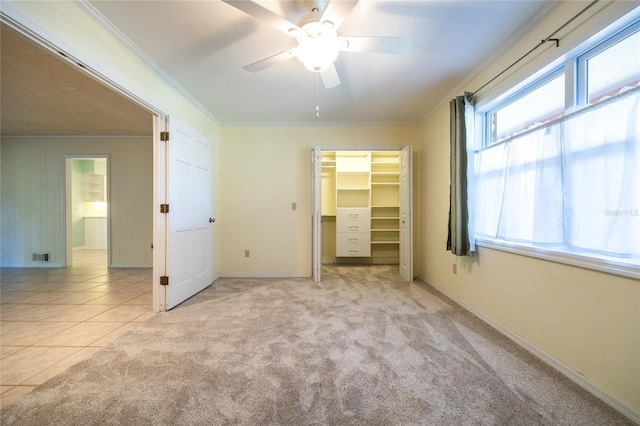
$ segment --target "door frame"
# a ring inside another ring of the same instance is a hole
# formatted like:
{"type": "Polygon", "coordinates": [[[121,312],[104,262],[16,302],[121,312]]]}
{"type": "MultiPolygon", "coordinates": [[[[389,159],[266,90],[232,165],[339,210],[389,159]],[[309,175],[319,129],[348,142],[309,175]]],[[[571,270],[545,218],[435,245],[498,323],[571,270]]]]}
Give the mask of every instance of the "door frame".
{"type": "Polygon", "coordinates": [[[399,271],[402,278],[411,283],[414,279],[413,238],[414,233],[413,218],[413,150],[411,145],[402,148],[399,152],[400,169],[399,172],[399,202],[400,224],[399,271]],[[403,186],[403,173],[406,173],[406,184],[403,186]],[[402,238],[403,233],[408,236],[408,240],[402,238]],[[406,164],[406,170],[402,171],[406,164]],[[402,228],[407,229],[404,233],[402,228]]]}
{"type": "Polygon", "coordinates": [[[166,291],[160,283],[160,277],[167,274],[167,234],[168,230],[166,214],[161,213],[159,206],[167,202],[168,198],[167,165],[167,143],[161,140],[160,133],[169,131],[169,116],[154,114],[153,119],[153,213],[153,245],[152,256],[153,260],[152,279],[152,302],[154,312],[166,311],[166,291]]]}
{"type": "Polygon", "coordinates": [[[105,197],[107,204],[107,262],[106,267],[110,267],[111,263],[111,235],[110,231],[111,223],[111,218],[110,203],[111,199],[110,194],[111,187],[109,180],[111,175],[110,168],[110,159],[108,154],[63,154],[64,185],[65,201],[63,209],[64,225],[63,227],[65,235],[64,239],[63,264],[64,267],[73,267],[73,227],[71,223],[72,215],[72,180],[70,164],[73,160],[94,159],[106,159],[106,174],[107,184],[105,197]]]}
{"type": "MultiPolygon", "coordinates": [[[[322,191],[321,176],[317,174],[321,169],[321,164],[317,164],[317,160],[316,156],[320,158],[323,151],[331,152],[336,151],[350,151],[354,152],[361,151],[379,152],[390,151],[399,152],[408,147],[410,148],[409,176],[413,179],[413,150],[410,145],[400,146],[331,146],[316,145],[308,147],[311,154],[311,173],[309,174],[311,179],[311,209],[312,215],[311,219],[312,251],[311,265],[312,277],[316,283],[321,281],[322,255],[321,251],[322,247],[321,234],[321,189],[322,191]]],[[[414,249],[414,238],[413,231],[414,211],[413,198],[411,196],[409,214],[411,222],[411,231],[409,235],[410,240],[407,245],[410,251],[409,256],[411,264],[413,266],[414,249]]],[[[413,181],[410,181],[411,191],[413,194],[413,181]]],[[[414,275],[413,269],[410,275],[414,275]]]]}
{"type": "Polygon", "coordinates": [[[322,217],[321,212],[321,183],[322,179],[321,172],[322,167],[321,162],[321,155],[322,151],[320,146],[314,146],[311,150],[311,170],[312,179],[311,183],[312,203],[312,276],[314,282],[321,282],[321,272],[322,266],[321,261],[322,253],[321,230],[322,217]]]}

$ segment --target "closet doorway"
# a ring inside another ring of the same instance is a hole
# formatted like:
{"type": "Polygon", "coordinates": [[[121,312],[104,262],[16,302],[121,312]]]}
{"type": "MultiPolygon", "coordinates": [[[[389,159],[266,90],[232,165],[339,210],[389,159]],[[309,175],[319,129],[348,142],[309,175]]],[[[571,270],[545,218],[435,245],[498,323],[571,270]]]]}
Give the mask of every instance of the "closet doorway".
{"type": "Polygon", "coordinates": [[[312,154],[313,188],[313,252],[312,266],[314,281],[320,281],[322,264],[350,264],[369,265],[390,264],[399,266],[400,275],[407,281],[413,281],[412,194],[412,173],[411,146],[400,149],[351,150],[314,147],[312,154]]]}
{"type": "Polygon", "coordinates": [[[99,156],[65,156],[65,185],[66,257],[67,267],[89,267],[104,268],[109,266],[109,231],[108,166],[108,155],[99,156]]]}

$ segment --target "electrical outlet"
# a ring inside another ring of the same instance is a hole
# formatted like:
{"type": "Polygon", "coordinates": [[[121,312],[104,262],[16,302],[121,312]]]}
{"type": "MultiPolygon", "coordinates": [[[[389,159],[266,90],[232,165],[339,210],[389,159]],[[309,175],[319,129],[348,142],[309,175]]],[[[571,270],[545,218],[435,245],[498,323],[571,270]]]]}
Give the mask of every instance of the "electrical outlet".
{"type": "Polygon", "coordinates": [[[293,202],[291,204],[291,210],[293,211],[297,210],[297,203],[293,202]]]}
{"type": "Polygon", "coordinates": [[[453,274],[457,274],[457,264],[454,263],[452,266],[452,270],[453,274]]]}
{"type": "Polygon", "coordinates": [[[244,256],[245,258],[249,258],[250,256],[250,250],[245,250],[244,252],[244,256]]]}

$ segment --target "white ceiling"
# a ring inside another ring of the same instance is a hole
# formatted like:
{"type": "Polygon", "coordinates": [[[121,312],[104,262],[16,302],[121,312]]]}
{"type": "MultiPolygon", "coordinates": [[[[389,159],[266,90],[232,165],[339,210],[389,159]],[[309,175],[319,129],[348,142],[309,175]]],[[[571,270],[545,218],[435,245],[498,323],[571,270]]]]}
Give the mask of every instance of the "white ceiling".
{"type": "MultiPolygon", "coordinates": [[[[339,36],[400,36],[412,38],[412,46],[407,53],[400,55],[342,52],[335,63],[342,83],[333,89],[319,89],[320,121],[315,118],[316,96],[316,74],[308,70],[295,58],[258,73],[243,71],[244,66],[296,46],[295,39],[221,1],[89,1],[91,5],[189,92],[224,125],[240,124],[379,123],[419,124],[434,106],[450,95],[466,77],[495,53],[510,43],[519,30],[549,10],[549,1],[488,1],[384,1],[360,0],[339,29],[339,36]]],[[[295,23],[307,11],[303,1],[258,1],[264,6],[295,23]]]]}
{"type": "MultiPolygon", "coordinates": [[[[435,108],[463,90],[473,91],[478,88],[461,86],[462,82],[496,53],[517,39],[523,29],[551,11],[555,2],[534,0],[412,1],[386,1],[360,0],[339,29],[339,36],[410,36],[413,44],[407,53],[400,55],[342,52],[335,63],[342,84],[329,90],[319,84],[320,120],[316,119],[316,76],[295,58],[257,73],[243,71],[244,66],[295,46],[296,40],[221,1],[90,1],[81,4],[92,13],[99,14],[196,99],[223,125],[280,124],[419,124],[435,108]]],[[[51,54],[3,28],[1,40],[1,102],[2,134],[150,134],[152,116],[51,54]]],[[[259,3],[295,23],[305,12],[304,0],[259,1],[259,3]]]]}

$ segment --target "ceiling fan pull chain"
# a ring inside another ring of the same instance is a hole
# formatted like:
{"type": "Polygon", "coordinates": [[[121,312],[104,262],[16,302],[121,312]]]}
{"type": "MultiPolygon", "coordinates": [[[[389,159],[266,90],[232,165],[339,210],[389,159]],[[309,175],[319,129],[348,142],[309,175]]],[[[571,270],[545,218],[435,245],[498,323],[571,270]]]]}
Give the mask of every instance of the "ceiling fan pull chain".
{"type": "Polygon", "coordinates": [[[319,72],[316,72],[316,116],[318,120],[319,118],[319,72]]]}

